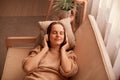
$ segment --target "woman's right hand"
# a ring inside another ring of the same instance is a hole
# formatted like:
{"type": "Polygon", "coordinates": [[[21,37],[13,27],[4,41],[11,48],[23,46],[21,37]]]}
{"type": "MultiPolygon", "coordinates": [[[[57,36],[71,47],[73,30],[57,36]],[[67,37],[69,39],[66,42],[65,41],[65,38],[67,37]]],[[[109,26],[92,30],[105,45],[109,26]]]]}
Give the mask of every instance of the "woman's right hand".
{"type": "Polygon", "coordinates": [[[48,35],[46,35],[48,34],[44,35],[43,44],[43,48],[47,50],[47,52],[49,48],[48,45],[47,40],[48,42],[48,35]]]}

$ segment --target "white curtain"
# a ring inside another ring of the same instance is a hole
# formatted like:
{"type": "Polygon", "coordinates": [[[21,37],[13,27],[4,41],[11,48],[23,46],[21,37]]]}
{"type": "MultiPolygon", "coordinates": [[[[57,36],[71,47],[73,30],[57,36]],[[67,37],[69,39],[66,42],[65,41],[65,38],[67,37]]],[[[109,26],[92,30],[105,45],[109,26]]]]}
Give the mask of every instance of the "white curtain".
{"type": "Polygon", "coordinates": [[[93,0],[92,6],[91,13],[95,18],[96,19],[98,11],[99,5],[100,0],[93,0]]]}
{"type": "MultiPolygon", "coordinates": [[[[91,12],[91,13],[94,17],[95,15],[96,21],[98,24],[99,28],[101,32],[101,34],[105,43],[107,51],[108,51],[108,54],[110,58],[111,62],[112,65],[114,70],[116,71],[117,65],[120,65],[120,61],[118,61],[120,58],[120,56],[119,57],[118,54],[119,52],[119,56],[120,54],[119,48],[120,50],[120,0],[93,0],[93,2],[91,12]]],[[[118,72],[114,72],[116,73],[118,72]]]]}
{"type": "Polygon", "coordinates": [[[119,64],[120,62],[119,63],[120,59],[120,48],[119,48],[117,57],[116,58],[113,69],[114,72],[117,80],[119,80],[120,74],[120,69],[119,71],[120,67],[120,64],[118,66],[118,62],[119,64]]]}

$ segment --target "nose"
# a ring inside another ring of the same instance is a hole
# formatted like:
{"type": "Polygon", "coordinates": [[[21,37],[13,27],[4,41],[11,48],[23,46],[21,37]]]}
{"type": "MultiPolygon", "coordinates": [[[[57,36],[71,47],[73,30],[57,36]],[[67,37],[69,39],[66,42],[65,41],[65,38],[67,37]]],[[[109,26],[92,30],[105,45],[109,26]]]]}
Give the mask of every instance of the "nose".
{"type": "Polygon", "coordinates": [[[60,33],[57,33],[57,37],[61,36],[60,35],[60,33]]]}

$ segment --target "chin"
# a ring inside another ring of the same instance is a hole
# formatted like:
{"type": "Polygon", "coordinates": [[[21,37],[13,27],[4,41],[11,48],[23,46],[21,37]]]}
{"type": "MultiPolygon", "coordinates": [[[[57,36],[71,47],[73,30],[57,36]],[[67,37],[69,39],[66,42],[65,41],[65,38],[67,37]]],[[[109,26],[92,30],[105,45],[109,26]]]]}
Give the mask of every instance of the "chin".
{"type": "Polygon", "coordinates": [[[57,45],[61,45],[63,43],[61,42],[56,42],[57,45]]]}

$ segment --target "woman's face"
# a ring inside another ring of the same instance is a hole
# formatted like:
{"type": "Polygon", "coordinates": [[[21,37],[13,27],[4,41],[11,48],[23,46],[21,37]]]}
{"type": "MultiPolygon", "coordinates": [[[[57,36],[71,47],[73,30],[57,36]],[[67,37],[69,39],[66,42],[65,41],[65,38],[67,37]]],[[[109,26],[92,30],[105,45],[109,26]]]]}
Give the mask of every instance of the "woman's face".
{"type": "Polygon", "coordinates": [[[50,34],[50,45],[53,46],[59,46],[63,43],[64,39],[64,35],[65,37],[64,33],[64,29],[62,25],[60,24],[55,24],[54,26],[53,24],[50,34]]]}

